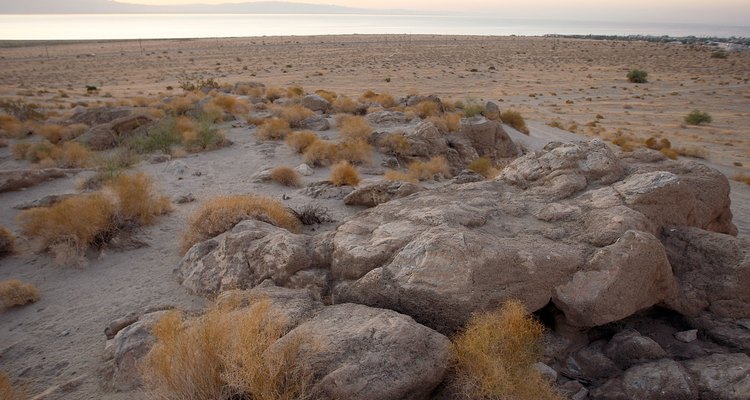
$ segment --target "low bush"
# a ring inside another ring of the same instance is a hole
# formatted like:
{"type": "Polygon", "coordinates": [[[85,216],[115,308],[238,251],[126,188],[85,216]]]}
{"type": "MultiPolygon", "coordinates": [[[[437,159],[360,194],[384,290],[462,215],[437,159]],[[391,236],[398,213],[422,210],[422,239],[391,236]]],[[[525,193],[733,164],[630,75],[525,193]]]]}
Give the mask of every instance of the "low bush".
{"type": "Polygon", "coordinates": [[[34,285],[21,282],[20,280],[13,279],[11,280],[0,281],[0,310],[16,306],[21,306],[38,301],[39,297],[39,291],[34,285]]]}
{"type": "Polygon", "coordinates": [[[213,104],[219,107],[225,112],[233,114],[246,115],[250,110],[250,106],[248,101],[244,99],[241,99],[235,96],[224,94],[218,94],[207,104],[213,104]]]}
{"type": "Polygon", "coordinates": [[[52,143],[58,143],[62,141],[72,140],[85,132],[88,126],[84,124],[76,124],[65,126],[57,124],[44,124],[36,127],[33,131],[52,143]]]}
{"type": "Polygon", "coordinates": [[[702,159],[706,159],[708,156],[708,151],[704,147],[692,145],[690,146],[674,147],[673,149],[678,155],[702,159]]]}
{"type": "Polygon", "coordinates": [[[333,221],[329,214],[329,210],[326,208],[316,204],[309,204],[297,209],[290,209],[290,212],[296,216],[303,225],[315,225],[333,221]]]}
{"type": "Polygon", "coordinates": [[[332,183],[336,186],[345,186],[343,185],[356,186],[360,182],[360,178],[356,168],[351,165],[348,161],[341,161],[333,166],[330,179],[332,183]]]}
{"type": "Polygon", "coordinates": [[[2,372],[0,372],[0,399],[7,400],[25,400],[29,397],[20,390],[14,387],[9,377],[2,372]]]}
{"type": "Polygon", "coordinates": [[[646,71],[637,69],[633,69],[628,72],[627,77],[628,80],[633,83],[646,83],[648,74],[646,71]]]}
{"type": "Polygon", "coordinates": [[[182,251],[186,251],[195,244],[214,237],[229,230],[242,220],[249,219],[257,219],[299,234],[300,229],[299,221],[278,201],[267,197],[251,195],[231,195],[215,197],[205,202],[192,216],[182,240],[182,251]]]}
{"type": "Polygon", "coordinates": [[[286,136],[285,140],[286,144],[298,153],[304,153],[309,146],[319,139],[316,133],[308,130],[303,131],[298,131],[292,132],[286,136]]]}
{"type": "Polygon", "coordinates": [[[490,159],[486,157],[480,157],[471,162],[468,166],[468,169],[473,171],[481,175],[486,178],[490,179],[495,177],[501,171],[495,167],[490,159]]]}
{"type": "Polygon", "coordinates": [[[189,111],[194,109],[197,102],[201,100],[202,96],[195,94],[191,93],[183,96],[178,96],[170,99],[166,106],[167,110],[171,112],[174,115],[183,115],[189,111]]]}
{"type": "Polygon", "coordinates": [[[157,195],[148,177],[142,173],[130,176],[120,175],[105,183],[104,190],[92,194],[82,195],[66,199],[59,203],[47,208],[35,208],[23,211],[18,215],[18,222],[24,235],[38,239],[44,249],[50,250],[60,264],[68,265],[78,263],[86,249],[91,245],[102,246],[122,230],[153,223],[155,216],[163,214],[170,210],[170,203],[168,199],[157,195]]]}
{"type": "Polygon", "coordinates": [[[284,186],[294,187],[298,187],[302,185],[301,177],[298,172],[291,167],[285,166],[281,166],[272,169],[270,176],[271,180],[284,186]]]}
{"type": "Polygon", "coordinates": [[[256,135],[259,139],[268,140],[278,140],[282,139],[291,132],[289,123],[285,120],[278,118],[271,118],[263,121],[258,127],[256,131],[256,135]]]}
{"type": "Polygon", "coordinates": [[[18,118],[12,115],[4,114],[0,114],[0,138],[9,137],[18,138],[22,137],[26,130],[25,128],[25,124],[21,122],[18,118]]]}
{"type": "Polygon", "coordinates": [[[308,146],[304,152],[304,159],[307,164],[313,166],[326,166],[335,163],[338,159],[338,155],[339,147],[337,143],[325,140],[317,140],[308,146]]]}
{"type": "Polygon", "coordinates": [[[314,112],[300,104],[287,105],[289,106],[271,108],[276,116],[286,121],[291,128],[299,128],[304,120],[316,114],[314,112]]]}
{"type": "Polygon", "coordinates": [[[467,100],[464,104],[462,109],[462,113],[465,118],[470,118],[475,116],[482,115],[485,111],[485,105],[475,101],[471,100],[467,100]]]}
{"type": "Polygon", "coordinates": [[[527,127],[524,119],[520,113],[512,110],[508,110],[501,113],[500,117],[502,122],[507,124],[511,126],[515,129],[524,134],[529,135],[530,131],[527,127]]]}
{"type": "Polygon", "coordinates": [[[450,170],[447,160],[441,156],[435,156],[429,162],[415,161],[408,166],[408,174],[420,181],[427,180],[431,180],[443,177],[451,177],[450,170]]]}
{"type": "Polygon", "coordinates": [[[283,88],[277,87],[271,87],[266,90],[265,96],[266,94],[266,99],[270,102],[272,102],[276,100],[285,96],[287,91],[283,88]]]}
{"type": "Polygon", "coordinates": [[[445,125],[448,132],[455,132],[460,131],[461,127],[461,115],[457,113],[447,113],[442,116],[442,120],[445,125]]]}
{"type": "Polygon", "coordinates": [[[373,129],[365,119],[361,116],[341,115],[336,117],[336,123],[339,128],[339,130],[342,140],[363,140],[368,141],[373,132],[373,129]]]}
{"type": "Polygon", "coordinates": [[[440,110],[439,105],[435,102],[431,100],[426,100],[416,104],[413,108],[419,117],[423,119],[433,116],[437,116],[440,114],[440,110]]]}
{"type": "Polygon", "coordinates": [[[464,330],[454,340],[453,349],[455,364],[455,389],[463,398],[478,399],[555,400],[562,400],[563,396],[556,392],[533,366],[539,359],[540,340],[543,333],[543,326],[532,317],[528,316],[524,307],[519,301],[513,300],[505,303],[498,311],[482,313],[474,316],[464,330]]]}
{"type": "Polygon", "coordinates": [[[738,174],[734,176],[733,175],[733,179],[739,182],[742,182],[746,184],[750,185],[750,175],[742,174],[738,174]]]}
{"type": "Polygon", "coordinates": [[[334,92],[329,91],[320,89],[321,90],[316,90],[315,93],[327,101],[332,104],[336,99],[338,95],[334,92]]]}
{"type": "Polygon", "coordinates": [[[291,86],[287,88],[286,93],[286,97],[291,98],[297,98],[302,97],[305,93],[304,89],[302,87],[298,86],[291,86]]]}
{"type": "Polygon", "coordinates": [[[713,119],[708,113],[695,109],[688,114],[684,119],[685,123],[692,125],[700,125],[704,123],[711,123],[713,119]]]}
{"type": "Polygon", "coordinates": [[[384,175],[384,180],[395,181],[400,181],[405,182],[416,183],[419,181],[416,177],[409,173],[395,170],[387,170],[384,175]]]}
{"type": "Polygon", "coordinates": [[[351,114],[355,113],[359,106],[359,103],[344,95],[339,95],[332,103],[333,110],[337,113],[346,113],[351,114]]]}
{"type": "Polygon", "coordinates": [[[183,144],[191,151],[198,151],[209,150],[222,147],[228,144],[223,132],[218,129],[209,118],[202,115],[199,118],[197,126],[197,131],[194,139],[186,142],[183,136],[183,144]]]}
{"type": "Polygon", "coordinates": [[[384,137],[381,143],[383,150],[391,154],[398,156],[403,156],[409,153],[411,147],[410,143],[402,133],[395,132],[389,134],[384,137]]]}
{"type": "Polygon", "coordinates": [[[637,148],[640,147],[638,143],[631,138],[624,136],[618,136],[612,140],[612,143],[620,147],[621,150],[625,152],[631,152],[637,148]]]}
{"type": "Polygon", "coordinates": [[[13,149],[13,154],[16,159],[25,159],[33,163],[37,163],[42,167],[81,168],[90,166],[92,163],[92,157],[93,153],[80,143],[74,142],[65,142],[61,145],[56,145],[46,141],[31,144],[23,142],[15,145],[13,149]]]}
{"type": "Polygon", "coordinates": [[[147,391],[155,398],[175,400],[251,399],[266,400],[294,399],[305,400],[313,398],[310,393],[312,378],[311,369],[297,358],[303,343],[302,339],[285,341],[284,345],[275,347],[273,352],[266,351],[287,332],[287,322],[283,315],[271,307],[269,300],[260,300],[243,309],[233,309],[227,306],[215,308],[202,316],[186,322],[180,312],[170,312],[159,320],[152,330],[157,341],[143,359],[142,372],[147,391]]]}
{"type": "Polygon", "coordinates": [[[159,151],[165,154],[171,154],[172,147],[182,143],[182,138],[177,129],[177,118],[170,116],[163,119],[153,127],[149,129],[145,135],[134,138],[128,142],[128,147],[140,154],[151,153],[159,151]]]}
{"type": "Polygon", "coordinates": [[[15,250],[15,237],[12,232],[8,229],[0,225],[0,257],[1,257],[14,252],[15,250]]]}
{"type": "Polygon", "coordinates": [[[397,104],[394,98],[390,94],[386,93],[377,93],[371,90],[367,90],[360,98],[359,101],[362,103],[376,103],[385,108],[391,108],[396,106],[397,104]]]}
{"type": "Polygon", "coordinates": [[[347,140],[340,142],[337,146],[336,159],[347,161],[353,164],[370,164],[372,160],[373,147],[365,140],[359,139],[352,140],[347,140]]]}

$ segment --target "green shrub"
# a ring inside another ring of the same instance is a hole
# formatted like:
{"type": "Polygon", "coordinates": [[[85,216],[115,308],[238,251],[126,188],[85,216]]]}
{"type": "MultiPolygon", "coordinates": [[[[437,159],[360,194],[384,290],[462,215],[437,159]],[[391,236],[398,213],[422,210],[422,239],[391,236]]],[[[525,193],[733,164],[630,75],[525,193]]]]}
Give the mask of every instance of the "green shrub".
{"type": "Polygon", "coordinates": [[[707,113],[697,109],[690,112],[684,119],[687,124],[694,125],[699,125],[703,123],[708,123],[712,122],[712,117],[707,113]]]}
{"type": "Polygon", "coordinates": [[[176,119],[170,116],[165,118],[154,127],[149,130],[146,135],[137,138],[131,141],[129,147],[138,153],[149,153],[161,151],[165,154],[171,154],[171,147],[181,143],[181,138],[176,129],[176,119]]]}
{"type": "Polygon", "coordinates": [[[633,83],[646,83],[648,74],[646,71],[637,69],[632,69],[634,70],[629,71],[627,75],[628,80],[633,83]]]}
{"type": "Polygon", "coordinates": [[[469,118],[482,114],[485,110],[485,106],[482,104],[472,100],[468,100],[463,107],[462,112],[464,117],[469,118]]]}

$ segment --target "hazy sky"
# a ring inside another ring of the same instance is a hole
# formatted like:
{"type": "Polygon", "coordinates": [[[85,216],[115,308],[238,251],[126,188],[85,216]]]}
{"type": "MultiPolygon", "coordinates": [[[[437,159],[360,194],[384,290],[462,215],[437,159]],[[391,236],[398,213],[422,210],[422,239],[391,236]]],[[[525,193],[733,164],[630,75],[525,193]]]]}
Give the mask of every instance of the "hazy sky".
{"type": "MultiPolygon", "coordinates": [[[[712,1],[688,0],[538,0],[466,0],[462,1],[450,0],[366,0],[354,1],[332,0],[295,0],[303,3],[331,4],[362,8],[381,9],[393,8],[414,10],[437,11],[453,11],[471,13],[486,12],[512,18],[593,20],[613,20],[675,22],[704,22],[710,24],[725,24],[746,25],[750,24],[750,0],[716,0],[712,1]]],[[[249,0],[118,0],[122,2],[159,5],[199,3],[210,4],[247,2],[249,0]]]]}

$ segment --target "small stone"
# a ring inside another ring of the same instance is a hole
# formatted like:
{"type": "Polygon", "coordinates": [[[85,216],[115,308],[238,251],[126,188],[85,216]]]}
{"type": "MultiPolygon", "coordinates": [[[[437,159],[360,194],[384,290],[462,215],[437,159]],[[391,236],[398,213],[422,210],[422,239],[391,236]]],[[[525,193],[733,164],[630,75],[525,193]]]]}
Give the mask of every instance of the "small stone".
{"type": "Polygon", "coordinates": [[[296,167],[295,169],[300,175],[305,176],[310,176],[314,174],[314,173],[313,169],[309,166],[307,164],[303,163],[296,167]]]}
{"type": "Polygon", "coordinates": [[[698,330],[696,329],[692,329],[694,330],[689,330],[675,333],[674,335],[675,339],[685,343],[690,343],[696,340],[697,338],[697,334],[698,330]]]}

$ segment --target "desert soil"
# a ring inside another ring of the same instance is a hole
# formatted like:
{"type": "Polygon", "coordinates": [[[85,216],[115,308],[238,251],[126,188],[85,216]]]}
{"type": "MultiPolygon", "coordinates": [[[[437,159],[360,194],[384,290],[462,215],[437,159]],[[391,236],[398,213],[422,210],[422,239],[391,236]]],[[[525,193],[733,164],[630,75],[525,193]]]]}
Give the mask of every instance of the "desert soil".
{"type": "MultiPolygon", "coordinates": [[[[493,100],[503,108],[521,111],[531,128],[530,149],[551,140],[627,135],[642,140],[652,136],[668,138],[675,146],[698,147],[705,152],[703,161],[731,177],[750,172],[750,53],[733,53],[726,59],[712,59],[708,49],[668,44],[511,37],[353,36],[285,37],[30,44],[0,47],[0,98],[17,98],[57,106],[64,112],[75,102],[105,103],[127,98],[161,96],[181,92],[178,81],[184,76],[214,78],[223,83],[258,80],[269,86],[300,85],[310,92],[321,88],[357,97],[367,89],[403,96],[409,93],[432,94],[455,100],[493,100]],[[710,113],[715,122],[699,127],[683,125],[682,118],[695,107],[710,113]],[[630,84],[624,76],[632,67],[649,71],[649,84],[630,84]],[[101,87],[100,95],[86,95],[85,85],[101,87]]],[[[90,256],[88,264],[78,268],[57,267],[47,255],[36,253],[33,243],[18,239],[18,253],[0,260],[0,280],[16,278],[33,283],[41,290],[41,300],[33,305],[12,309],[0,314],[0,367],[34,395],[54,386],[69,384],[46,398],[125,399],[146,397],[143,393],[105,394],[97,381],[105,342],[104,328],[111,320],[151,306],[169,305],[189,310],[202,309],[207,301],[191,295],[178,285],[172,272],[179,260],[179,239],[190,213],[205,199],[223,193],[263,193],[295,207],[318,201],[338,222],[361,209],[344,206],[340,200],[313,200],[296,191],[273,184],[251,182],[250,176],[267,166],[298,165],[302,159],[282,143],[256,141],[252,129],[222,125],[234,145],[220,150],[187,156],[169,164],[142,163],[135,169],[149,173],[163,193],[171,198],[191,192],[198,201],[181,206],[138,234],[148,246],[128,251],[107,250],[90,256]]],[[[0,194],[0,223],[18,233],[15,205],[51,194],[73,193],[77,183],[94,172],[85,172],[20,191],[0,194]]],[[[750,233],[750,186],[731,179],[734,219],[744,237],[750,233]]],[[[0,170],[30,166],[12,159],[10,147],[0,148],[0,170]]],[[[320,167],[304,183],[327,179],[329,171],[320,167]]],[[[335,139],[335,130],[320,134],[335,139]]],[[[378,180],[378,175],[364,176],[368,180],[378,180]]],[[[335,222],[321,228],[333,229],[335,222]]]]}

